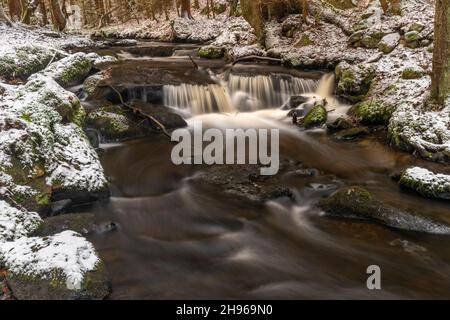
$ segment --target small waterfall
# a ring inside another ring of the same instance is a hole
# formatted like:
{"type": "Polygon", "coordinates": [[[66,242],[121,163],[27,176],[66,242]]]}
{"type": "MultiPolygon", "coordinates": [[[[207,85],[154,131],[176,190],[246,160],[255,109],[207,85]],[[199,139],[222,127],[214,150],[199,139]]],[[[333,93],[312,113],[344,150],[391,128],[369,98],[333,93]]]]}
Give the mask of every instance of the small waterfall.
{"type": "Polygon", "coordinates": [[[205,85],[207,86],[185,84],[176,86],[172,85],[167,85],[163,87],[164,101],[165,105],[182,109],[189,109],[193,114],[213,113],[211,112],[230,113],[236,111],[232,103],[230,95],[226,87],[216,84],[205,85]]]}
{"type": "Polygon", "coordinates": [[[317,86],[316,93],[318,95],[322,97],[331,97],[333,94],[334,86],[335,82],[335,78],[334,74],[330,73],[332,74],[327,74],[322,77],[317,86]]]}
{"type": "Polygon", "coordinates": [[[292,76],[284,75],[264,76],[266,75],[250,76],[229,75],[228,86],[232,95],[233,95],[239,92],[244,92],[252,99],[258,101],[259,104],[258,109],[263,108],[279,107],[285,103],[290,96],[304,93],[313,92],[316,88],[316,81],[309,79],[297,78],[292,76]]]}
{"type": "Polygon", "coordinates": [[[222,84],[198,85],[184,84],[175,86],[171,85],[164,86],[163,91],[165,105],[182,109],[186,109],[194,114],[213,113],[211,112],[232,113],[238,111],[253,111],[265,108],[274,108],[282,106],[291,96],[315,91],[317,86],[317,82],[311,79],[304,79],[286,75],[279,75],[269,76],[265,75],[251,76],[230,75],[228,81],[222,84]]]}

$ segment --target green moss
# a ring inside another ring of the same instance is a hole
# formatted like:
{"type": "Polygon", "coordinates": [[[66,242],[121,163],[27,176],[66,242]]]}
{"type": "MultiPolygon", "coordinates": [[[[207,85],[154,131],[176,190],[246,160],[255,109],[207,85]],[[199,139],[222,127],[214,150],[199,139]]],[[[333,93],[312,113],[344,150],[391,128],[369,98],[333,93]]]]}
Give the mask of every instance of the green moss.
{"type": "Polygon", "coordinates": [[[320,126],[326,122],[327,120],[327,111],[324,106],[320,105],[317,105],[309,111],[303,119],[301,123],[305,128],[308,128],[320,126]]]}
{"type": "Polygon", "coordinates": [[[61,85],[66,86],[71,84],[75,82],[87,74],[91,70],[92,66],[92,62],[87,58],[85,59],[80,59],[76,60],[73,64],[66,66],[60,75],[58,79],[61,85]]]}
{"type": "Polygon", "coordinates": [[[369,101],[364,101],[357,104],[352,107],[350,111],[350,114],[355,117],[363,123],[368,124],[376,125],[377,124],[387,124],[392,114],[392,109],[388,106],[387,106],[382,102],[378,100],[367,100],[369,101]]]}
{"type": "Polygon", "coordinates": [[[49,204],[50,202],[50,198],[49,194],[45,193],[39,193],[35,198],[38,205],[44,206],[49,204]]]}
{"type": "Polygon", "coordinates": [[[206,58],[209,59],[219,59],[224,57],[225,52],[224,48],[215,46],[203,46],[205,47],[201,47],[198,52],[199,52],[200,57],[206,58]]]}
{"type": "Polygon", "coordinates": [[[424,76],[425,74],[426,73],[422,70],[416,68],[408,67],[402,71],[401,78],[404,79],[418,79],[424,76]]]}
{"type": "Polygon", "coordinates": [[[22,119],[28,122],[32,122],[31,115],[29,113],[25,112],[21,115],[21,117],[22,119]]]}

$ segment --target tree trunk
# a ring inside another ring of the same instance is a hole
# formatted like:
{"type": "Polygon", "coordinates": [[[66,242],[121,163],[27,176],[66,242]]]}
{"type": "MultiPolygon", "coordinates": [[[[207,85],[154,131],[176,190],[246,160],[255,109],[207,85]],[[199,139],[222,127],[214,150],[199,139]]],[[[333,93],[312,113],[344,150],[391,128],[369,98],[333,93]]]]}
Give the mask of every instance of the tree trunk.
{"type": "Polygon", "coordinates": [[[436,0],[436,7],[434,37],[433,63],[432,78],[432,85],[431,89],[433,98],[441,105],[444,105],[446,99],[450,91],[450,2],[447,0],[436,0]]]}
{"type": "Polygon", "coordinates": [[[307,22],[308,8],[308,0],[301,0],[302,13],[303,21],[304,22],[306,23],[307,22]]]}
{"type": "Polygon", "coordinates": [[[11,18],[13,21],[16,17],[19,21],[20,20],[21,10],[21,5],[20,0],[8,0],[8,4],[9,12],[11,18]]]}
{"type": "Polygon", "coordinates": [[[400,15],[401,13],[401,0],[391,0],[391,10],[392,14],[396,15],[400,15]]]}
{"type": "Polygon", "coordinates": [[[45,27],[48,24],[48,20],[47,11],[46,7],[45,0],[41,0],[40,3],[40,9],[39,9],[41,13],[42,17],[42,23],[45,27]]]}
{"type": "Polygon", "coordinates": [[[64,30],[66,26],[66,18],[65,18],[60,6],[58,0],[50,0],[51,9],[53,24],[56,29],[60,31],[64,30]]]}
{"type": "Polygon", "coordinates": [[[25,23],[26,24],[30,24],[30,22],[31,18],[38,7],[40,2],[39,0],[21,0],[21,22],[25,23]]]}
{"type": "Polygon", "coordinates": [[[388,0],[380,0],[380,2],[382,9],[385,14],[388,12],[389,6],[388,0]]]}
{"type": "Polygon", "coordinates": [[[191,1],[189,0],[181,0],[181,17],[191,19],[193,19],[191,12],[191,1]]]}
{"type": "Polygon", "coordinates": [[[6,15],[3,8],[3,6],[0,2],[0,23],[4,23],[8,26],[12,26],[12,22],[10,20],[6,15]]]}

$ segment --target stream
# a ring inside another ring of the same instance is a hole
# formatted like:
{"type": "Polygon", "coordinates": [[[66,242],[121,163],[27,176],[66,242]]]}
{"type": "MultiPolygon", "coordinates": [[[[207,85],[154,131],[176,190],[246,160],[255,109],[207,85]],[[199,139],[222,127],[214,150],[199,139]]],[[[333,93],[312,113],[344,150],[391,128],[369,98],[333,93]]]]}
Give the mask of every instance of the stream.
{"type": "Polygon", "coordinates": [[[450,174],[450,169],[438,164],[427,162],[390,148],[384,130],[380,129],[368,137],[350,141],[338,140],[327,134],[326,129],[302,130],[292,124],[287,111],[280,108],[292,95],[304,94],[313,98],[326,98],[333,107],[328,118],[333,119],[347,112],[349,106],[333,96],[334,77],[326,72],[293,70],[274,65],[242,63],[231,67],[220,60],[195,60],[201,69],[195,69],[187,55],[195,53],[195,46],[147,43],[128,48],[110,48],[99,53],[115,54],[120,59],[112,65],[113,79],[129,100],[134,99],[168,106],[183,116],[189,124],[201,119],[205,128],[280,128],[280,158],[303,168],[314,168],[319,173],[309,176],[289,174],[279,177],[294,193],[293,199],[281,198],[258,204],[240,200],[218,188],[211,188],[192,183],[193,178],[206,167],[202,166],[172,164],[170,157],[173,145],[164,135],[157,134],[125,142],[101,144],[101,161],[111,182],[111,199],[105,203],[98,203],[86,210],[94,213],[99,225],[114,221],[118,230],[89,235],[109,271],[113,290],[110,299],[329,299],[450,298],[450,250],[447,237],[395,230],[368,221],[332,218],[324,215],[314,206],[318,200],[344,185],[361,185],[385,203],[450,224],[450,207],[447,202],[427,199],[400,188],[390,175],[411,165],[418,165],[450,174]],[[366,268],[371,265],[379,265],[382,273],[382,290],[368,290],[366,268]]]}

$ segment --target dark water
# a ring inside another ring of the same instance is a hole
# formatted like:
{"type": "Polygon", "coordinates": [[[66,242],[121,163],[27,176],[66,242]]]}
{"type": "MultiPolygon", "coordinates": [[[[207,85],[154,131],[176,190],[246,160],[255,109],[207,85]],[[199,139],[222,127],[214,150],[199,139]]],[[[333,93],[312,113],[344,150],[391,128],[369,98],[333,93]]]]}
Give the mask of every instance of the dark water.
{"type": "MultiPolygon", "coordinates": [[[[172,165],[170,156],[173,145],[163,136],[156,135],[124,143],[105,145],[101,159],[112,186],[112,199],[107,203],[93,208],[99,222],[114,221],[120,226],[115,232],[91,235],[90,240],[94,242],[109,272],[113,287],[112,299],[214,299],[218,298],[291,299],[330,298],[336,299],[421,298],[450,298],[450,237],[404,232],[364,221],[335,219],[322,216],[313,203],[339,185],[362,185],[388,204],[450,223],[450,207],[448,202],[428,200],[400,188],[388,175],[409,165],[423,165],[442,172],[450,172],[449,168],[416,159],[409,155],[391,150],[384,140],[382,132],[370,138],[349,142],[335,141],[321,131],[296,132],[285,121],[278,124],[285,129],[281,131],[281,157],[321,171],[316,177],[285,176],[281,179],[295,191],[295,201],[282,199],[259,205],[237,200],[214,188],[200,188],[190,180],[202,167],[172,165]],[[369,291],[366,286],[366,267],[374,264],[380,266],[382,271],[382,291],[369,291]]],[[[236,118],[235,126],[251,127],[253,118],[241,120],[236,118]]],[[[254,67],[268,72],[271,67],[254,67]]],[[[279,121],[271,118],[269,126],[279,121]]]]}

